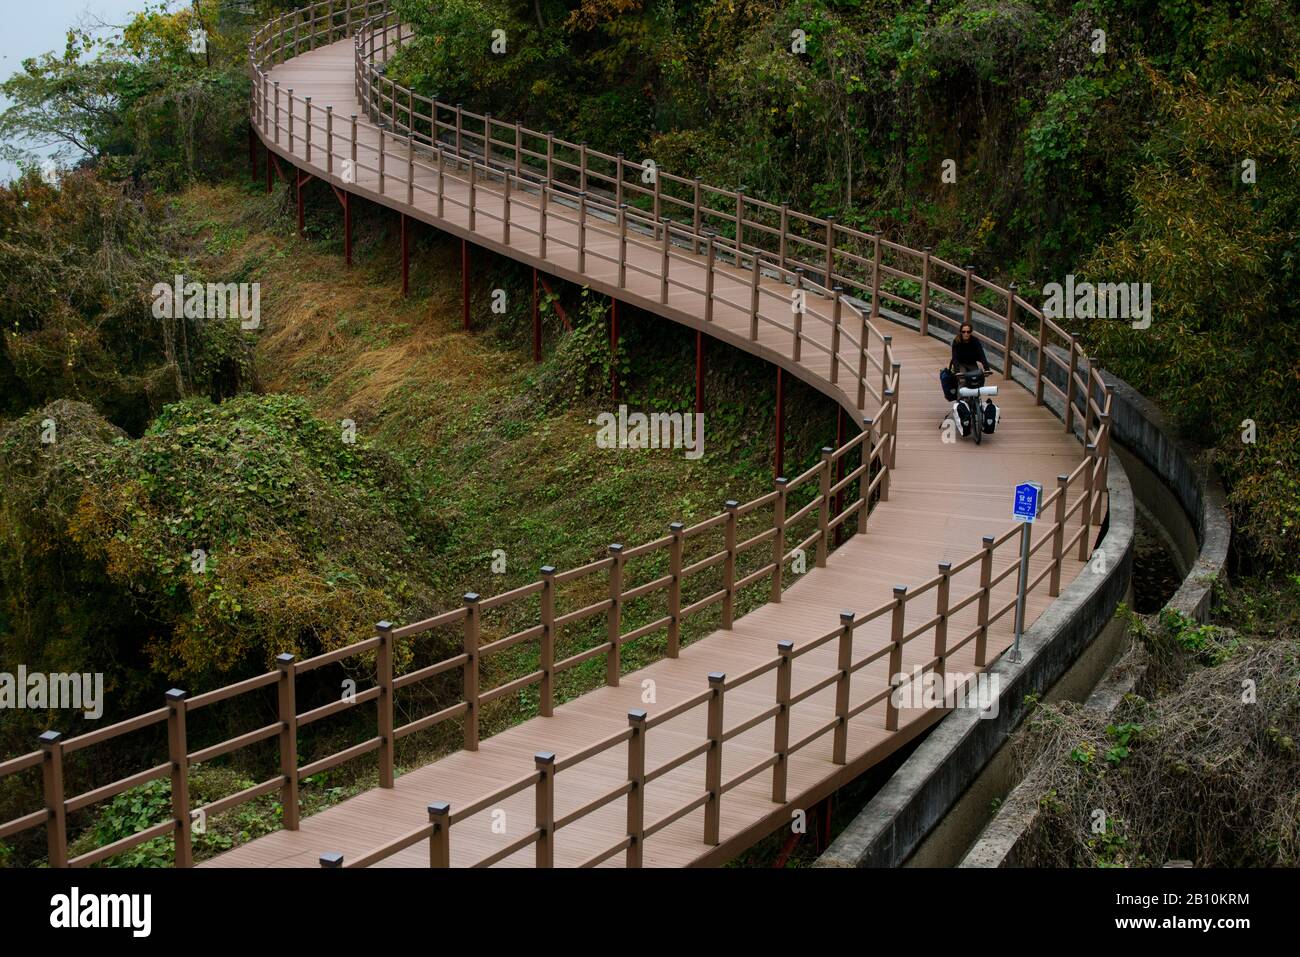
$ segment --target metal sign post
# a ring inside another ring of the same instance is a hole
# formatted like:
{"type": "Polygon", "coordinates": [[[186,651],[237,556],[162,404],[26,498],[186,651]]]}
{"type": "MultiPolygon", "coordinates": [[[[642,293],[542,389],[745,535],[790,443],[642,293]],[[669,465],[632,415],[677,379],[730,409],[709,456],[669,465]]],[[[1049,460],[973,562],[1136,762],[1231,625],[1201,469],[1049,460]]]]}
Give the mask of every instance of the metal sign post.
{"type": "Polygon", "coordinates": [[[1022,523],[1020,561],[1016,605],[1014,643],[1009,659],[1017,662],[1021,660],[1020,643],[1024,628],[1024,619],[1028,582],[1032,527],[1038,513],[1038,504],[1041,499],[1042,486],[1036,482],[1019,483],[1015,488],[1013,511],[1013,517],[1022,523]]]}

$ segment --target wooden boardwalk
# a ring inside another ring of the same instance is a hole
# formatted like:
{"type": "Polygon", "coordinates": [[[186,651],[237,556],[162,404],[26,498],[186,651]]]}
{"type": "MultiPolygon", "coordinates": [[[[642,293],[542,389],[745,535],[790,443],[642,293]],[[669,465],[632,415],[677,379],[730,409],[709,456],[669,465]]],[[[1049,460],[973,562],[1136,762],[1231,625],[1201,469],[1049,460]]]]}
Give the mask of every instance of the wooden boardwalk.
{"type": "MultiPolygon", "coordinates": [[[[623,677],[620,686],[602,688],[483,741],[477,751],[461,751],[303,820],[299,829],[274,832],[208,861],[208,866],[314,866],[329,851],[353,860],[428,822],[427,805],[438,800],[462,807],[531,771],[538,751],[570,756],[627,727],[629,710],[645,709],[652,717],[702,692],[708,673],[740,674],[772,658],[781,639],[804,645],[836,627],[842,609],[862,615],[890,601],[893,587],[929,581],[942,561],[958,564],[980,548],[981,536],[1003,535],[1010,525],[1010,490],[1017,481],[1036,480],[1049,490],[1081,463],[1081,445],[1029,391],[1001,381],[1002,425],[984,444],[942,442],[940,424],[949,407],[938,390],[937,370],[947,362],[947,345],[894,325],[893,358],[902,365],[895,433],[898,446],[887,499],[874,505],[867,534],[855,535],[787,588],[780,602],[765,605],[666,659],[623,677]],[[646,682],[653,682],[654,703],[642,701],[646,682]]],[[[390,152],[383,192],[373,157],[344,175],[340,163],[352,146],[347,116],[358,113],[356,137],[363,150],[375,151],[381,136],[356,98],[353,40],[346,39],[298,55],[270,70],[281,91],[295,90],[298,135],[291,150],[285,134],[262,128],[258,135],[282,158],[348,192],[381,202],[449,233],[604,292],[782,365],[844,406],[857,422],[878,412],[878,396],[860,398],[856,376],[831,381],[831,302],[822,296],[809,296],[802,357],[796,361],[789,333],[789,284],[764,273],[760,309],[769,316],[752,335],[750,271],[718,263],[711,318],[703,317],[706,257],[674,250],[671,288],[664,303],[656,236],[628,243],[623,268],[618,261],[622,236],[613,220],[593,218],[587,223],[585,263],[580,263],[575,205],[552,204],[544,256],[537,236],[541,215],[539,194],[518,190],[510,199],[508,238],[502,223],[506,200],[500,183],[477,185],[472,224],[466,175],[440,179],[426,150],[408,187],[406,152],[390,152]],[[337,139],[328,164],[317,130],[310,162],[302,131],[307,121],[304,97],[309,95],[315,124],[330,105],[337,139]]],[[[885,703],[879,702],[848,721],[847,761],[834,764],[829,733],[790,756],[788,801],[773,802],[769,775],[759,773],[728,791],[721,802],[718,844],[702,842],[705,810],[699,806],[643,842],[646,866],[713,865],[733,856],[918,735],[947,712],[933,708],[902,709],[897,731],[885,731],[885,703]]],[[[775,670],[726,694],[726,723],[730,728],[754,717],[753,726],[727,741],[721,776],[726,780],[771,756],[775,718],[759,719],[778,693],[775,670]]],[[[534,828],[534,793],[527,789],[456,823],[449,847],[453,866],[478,862],[534,828]]],[[[554,776],[554,818],[559,819],[619,785],[629,774],[623,748],[612,748],[554,776]]],[[[567,823],[554,837],[554,863],[571,867],[592,857],[627,833],[627,797],[567,823]]],[[[699,793],[707,767],[702,753],[643,787],[647,822],[669,814],[699,793]]],[[[696,745],[706,733],[707,707],[701,704],[645,734],[646,767],[656,767],[696,745]]],[[[791,711],[790,740],[797,740],[836,717],[836,687],[833,681],[791,711]]],[[[792,670],[793,694],[838,674],[838,647],[831,641],[797,660],[792,670]]],[[[854,673],[849,705],[865,701],[889,685],[888,655],[854,673]]],[[[886,614],[852,633],[853,661],[892,644],[890,618],[886,614]]],[[[1003,613],[988,630],[989,661],[1011,645],[1013,615],[1003,613]]],[[[903,645],[903,671],[931,662],[933,642],[926,636],[903,645]]],[[[382,866],[429,866],[429,849],[420,842],[385,859],[382,866]]],[[[952,595],[965,595],[981,585],[978,561],[951,576],[952,595]]],[[[976,673],[975,644],[969,642],[945,661],[948,672],[976,673]]],[[[978,606],[970,602],[948,621],[953,636],[977,627],[978,606]]],[[[990,607],[998,610],[1015,596],[1014,575],[991,588],[990,607]]],[[[1025,621],[1030,625],[1052,600],[1043,587],[1030,594],[1025,621]]],[[[907,605],[906,630],[922,627],[935,606],[907,605]]],[[[1069,548],[1060,568],[1062,588],[1080,572],[1075,548],[1069,548]]],[[[504,865],[532,866],[535,852],[528,846],[504,858],[504,865]]],[[[1044,547],[1032,559],[1031,577],[1047,572],[1052,556],[1044,547]]],[[[1071,487],[1067,500],[1073,507],[1082,492],[1071,487]]],[[[290,111],[279,105],[282,125],[290,111]]]]}

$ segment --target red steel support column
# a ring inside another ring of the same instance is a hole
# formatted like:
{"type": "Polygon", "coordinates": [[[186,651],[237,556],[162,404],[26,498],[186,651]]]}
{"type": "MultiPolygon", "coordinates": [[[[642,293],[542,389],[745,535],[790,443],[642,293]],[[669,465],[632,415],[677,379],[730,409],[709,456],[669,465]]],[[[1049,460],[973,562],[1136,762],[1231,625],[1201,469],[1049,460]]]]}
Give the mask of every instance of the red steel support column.
{"type": "Polygon", "coordinates": [[[469,250],[467,240],[462,239],[462,304],[463,326],[465,330],[470,330],[470,301],[469,278],[469,250]]]}
{"type": "Polygon", "coordinates": [[[619,336],[618,329],[619,311],[617,298],[611,298],[611,305],[610,345],[611,351],[611,379],[612,401],[619,402],[619,387],[617,362],[618,340],[619,336]]]}
{"type": "Polygon", "coordinates": [[[532,318],[533,340],[533,361],[538,364],[541,360],[541,326],[538,295],[538,271],[535,266],[532,270],[532,318]]]}
{"type": "Polygon", "coordinates": [[[405,213],[400,213],[401,276],[402,280],[402,295],[406,298],[409,294],[409,241],[408,218],[405,213]]]}
{"type": "Polygon", "coordinates": [[[350,202],[350,193],[345,191],[342,194],[342,200],[344,219],[344,240],[345,262],[346,267],[350,268],[352,265],[352,236],[350,202]]]}
{"type": "Polygon", "coordinates": [[[703,335],[701,331],[697,331],[696,340],[695,395],[695,410],[697,414],[703,412],[703,356],[704,352],[703,335]]]}
{"type": "Polygon", "coordinates": [[[303,180],[301,171],[295,167],[295,185],[297,217],[297,228],[299,238],[304,238],[304,216],[302,190],[303,188],[303,180]]]}
{"type": "Polygon", "coordinates": [[[777,369],[776,392],[776,403],[775,476],[782,477],[784,469],[784,391],[783,370],[779,365],[777,369]]]}

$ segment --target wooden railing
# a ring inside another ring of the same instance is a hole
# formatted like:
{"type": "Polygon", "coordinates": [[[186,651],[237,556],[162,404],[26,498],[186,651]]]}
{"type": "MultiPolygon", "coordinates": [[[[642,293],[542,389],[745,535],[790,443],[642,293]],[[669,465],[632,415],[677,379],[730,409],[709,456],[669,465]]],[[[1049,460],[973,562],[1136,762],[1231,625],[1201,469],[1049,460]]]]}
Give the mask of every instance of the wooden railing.
{"type": "MultiPolygon", "coordinates": [[[[663,301],[670,283],[702,294],[706,320],[717,303],[750,312],[750,339],[758,339],[760,321],[792,335],[794,360],[806,344],[836,357],[827,377],[863,410],[870,395],[877,415],[860,419],[863,431],[794,479],[777,478],[773,491],[691,526],[670,525],[666,536],[634,547],[612,544],[606,556],[566,572],[544,566],[539,580],[488,599],[467,593],[462,606],[408,626],[380,622],[372,638],[301,661],[281,654],[274,670],[194,697],[174,688],[159,709],[69,739],[48,730],[36,751],[0,762],[0,779],[40,768],[44,807],[0,825],[0,839],[44,826],[50,866],[86,866],[113,857],[156,837],[173,836],[176,866],[192,864],[191,822],[278,793],[286,829],[298,828],[300,780],[376,752],[380,787],[393,787],[395,741],[457,718],[463,722],[465,749],[477,749],[482,707],[527,687],[538,686],[540,715],[553,714],[556,675],[604,655],[607,684],[618,684],[624,646],[663,631],[669,657],[679,654],[683,622],[718,605],[721,627],[731,627],[740,593],[761,584],[770,601],[780,602],[789,561],[811,550],[819,567],[852,521],[865,534],[872,500],[887,500],[896,455],[901,370],[888,337],[873,326],[885,300],[926,333],[933,322],[952,326],[944,304],[1002,330],[997,339],[976,333],[1001,355],[1009,379],[1018,370],[1040,405],[1048,388],[1061,397],[1066,431],[1080,431],[1087,456],[1040,505],[1053,523],[1033,551],[1050,545],[1052,561],[1029,585],[1057,595],[1064,558],[1075,548],[1081,561],[1104,511],[1111,393],[1076,341],[1018,295],[922,251],[659,171],[651,189],[624,180],[646,167],[544,135],[545,151],[526,147],[541,135],[512,123],[513,146],[498,139],[499,122],[417,96],[383,77],[374,66],[407,36],[383,0],[332,0],[283,15],[258,32],[250,47],[254,78],[250,116],[262,135],[319,164],[339,185],[343,158],[389,182],[397,182],[412,206],[418,170],[434,171],[440,213],[447,179],[458,178],[473,191],[481,176],[500,179],[504,196],[531,189],[542,213],[536,240],[544,257],[548,214],[605,234],[617,223],[619,273],[638,267],[627,260],[627,245],[655,243],[662,256],[663,301]],[[359,140],[353,116],[344,137],[288,90],[284,108],[267,71],[276,61],[353,36],[358,99],[390,126],[372,147],[359,140]],[[67,816],[164,777],[171,781],[170,819],[70,859],[67,816]],[[165,723],[168,761],[69,798],[63,782],[67,756],[165,723]],[[278,741],[279,774],[198,809],[190,809],[190,768],[272,739],[278,741]],[[277,720],[197,751],[189,746],[186,718],[211,705],[275,686],[277,720]],[[371,702],[376,704],[376,735],[302,766],[296,750],[301,728],[371,702]],[[374,654],[374,686],[306,712],[297,710],[297,678],[316,669],[374,654]],[[460,670],[461,700],[400,726],[395,724],[395,693],[460,670]],[[450,628],[459,629],[459,653],[396,675],[394,644],[450,628]],[[539,668],[487,691],[480,688],[484,659],[518,644],[537,641],[539,668]],[[481,643],[483,613],[536,601],[536,623],[499,639],[481,643]],[[555,652],[564,629],[605,615],[607,640],[557,661],[555,652]],[[557,610],[557,587],[603,575],[606,597],[570,611],[557,610]],[[730,302],[715,292],[714,276],[746,265],[752,283],[750,303],[730,302]],[[668,572],[633,587],[626,583],[627,562],[667,554],[668,572]],[[662,595],[664,614],[625,631],[623,610],[630,602],[662,595]],[[790,305],[804,289],[805,309],[788,325],[760,314],[762,295],[790,305]],[[683,584],[716,568],[720,586],[683,606],[683,584]],[[669,277],[670,262],[701,263],[706,265],[702,288],[669,277]],[[868,289],[869,313],[851,305],[842,288],[868,289]],[[759,285],[759,272],[792,285],[789,296],[759,285]],[[671,205],[689,211],[690,225],[678,225],[659,213],[671,205]],[[754,526],[770,507],[770,523],[741,539],[741,522],[754,526]],[[416,139],[435,154],[433,166],[415,160],[416,139]],[[810,336],[808,322],[823,322],[830,347],[810,336]],[[735,199],[735,215],[708,206],[719,197],[735,199]],[[937,281],[947,273],[961,277],[961,295],[937,281]],[[760,553],[770,556],[742,574],[738,561],[760,553]],[[385,151],[386,138],[404,142],[406,154],[385,151]],[[651,216],[631,212],[627,198],[651,207],[651,216]],[[709,534],[722,537],[720,550],[699,546],[709,534]],[[359,163],[363,148],[375,153],[376,166],[359,163]],[[1048,361],[1060,371],[1065,387],[1052,382],[1048,361]],[[760,218],[779,209],[779,229],[760,218]],[[909,258],[919,262],[919,274],[898,265],[909,258]],[[792,492],[810,500],[790,511],[792,492]],[[903,295],[907,283],[917,284],[916,300],[903,295]],[[705,554],[687,561],[689,542],[705,554]],[[385,157],[404,159],[394,175],[385,157]],[[861,322],[843,325],[844,308],[861,322]],[[685,184],[690,198],[672,195],[685,184]]],[[[430,823],[348,866],[373,863],[427,838],[433,864],[447,864],[451,825],[530,787],[537,793],[538,825],[531,834],[480,863],[492,863],[535,843],[540,864],[553,860],[555,831],[625,795],[629,797],[627,835],[588,864],[626,851],[628,864],[640,864],[645,839],[699,807],[706,808],[704,839],[716,843],[721,796],[771,767],[774,800],[783,801],[789,755],[831,731],[837,763],[844,761],[848,720],[871,705],[848,706],[851,675],[888,653],[893,675],[906,643],[929,634],[935,647],[927,669],[942,672],[945,659],[974,640],[976,663],[985,666],[987,630],[1015,606],[990,609],[993,589],[1017,568],[1019,557],[995,570],[995,555],[1015,539],[1015,526],[916,588],[897,588],[893,600],[797,649],[783,641],[771,661],[734,679],[711,675],[708,690],[654,717],[632,711],[627,729],[574,756],[539,756],[534,772],[467,807],[430,806],[430,823]],[[723,694],[776,669],[777,698],[761,720],[774,720],[773,755],[725,783],[720,778],[722,744],[758,721],[723,730],[723,694]],[[629,779],[609,796],[556,820],[553,816],[555,774],[626,743],[629,779]],[[649,825],[642,818],[645,785],[700,755],[706,755],[704,790],[690,802],[649,825]],[[647,730],[700,706],[707,706],[706,738],[699,746],[652,771],[644,769],[647,730]],[[837,689],[836,719],[793,745],[788,740],[790,709],[832,683],[837,689]],[[795,696],[789,691],[793,660],[835,639],[841,641],[838,667],[795,696]],[[885,615],[891,616],[891,644],[861,661],[845,659],[853,631],[885,615]],[[948,619],[975,602],[978,626],[954,642],[947,640],[948,619]],[[949,595],[950,578],[979,563],[980,587],[957,601],[949,595]],[[922,625],[905,631],[905,611],[932,590],[937,604],[922,625]]],[[[507,246],[512,223],[507,200],[500,226],[507,246]]],[[[579,255],[599,255],[579,241],[579,255]]],[[[887,686],[867,700],[887,700],[887,686]]]]}

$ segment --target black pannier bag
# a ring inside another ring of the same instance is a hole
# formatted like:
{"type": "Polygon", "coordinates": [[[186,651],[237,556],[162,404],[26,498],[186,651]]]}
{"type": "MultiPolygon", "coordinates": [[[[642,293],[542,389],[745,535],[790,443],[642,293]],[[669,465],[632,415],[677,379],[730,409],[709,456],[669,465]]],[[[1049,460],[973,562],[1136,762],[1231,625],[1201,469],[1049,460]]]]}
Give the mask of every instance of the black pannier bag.
{"type": "Polygon", "coordinates": [[[982,424],[984,434],[993,434],[1000,418],[1000,410],[991,400],[986,402],[982,410],[982,424]]]}
{"type": "Polygon", "coordinates": [[[955,401],[958,397],[958,378],[947,368],[940,369],[940,378],[941,384],[945,398],[949,401],[955,401]]]}
{"type": "Polygon", "coordinates": [[[955,402],[954,407],[958,417],[961,435],[962,437],[966,437],[970,435],[972,426],[971,416],[969,410],[964,402],[955,402]]]}

